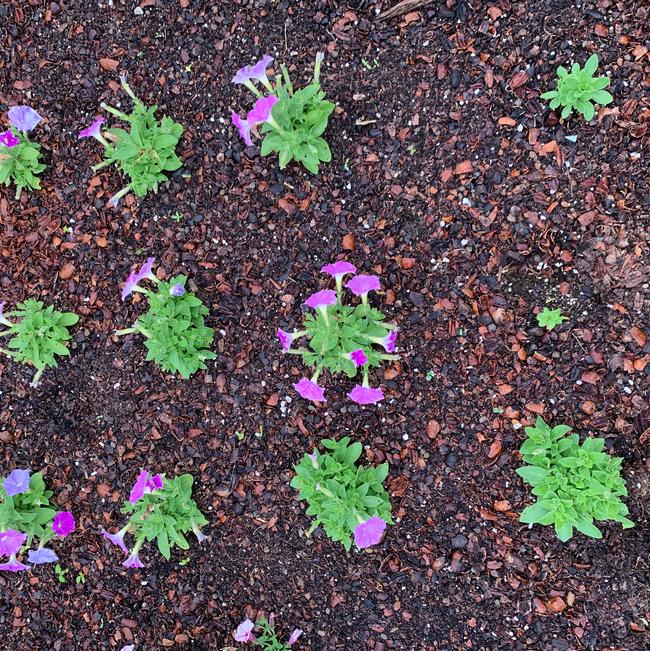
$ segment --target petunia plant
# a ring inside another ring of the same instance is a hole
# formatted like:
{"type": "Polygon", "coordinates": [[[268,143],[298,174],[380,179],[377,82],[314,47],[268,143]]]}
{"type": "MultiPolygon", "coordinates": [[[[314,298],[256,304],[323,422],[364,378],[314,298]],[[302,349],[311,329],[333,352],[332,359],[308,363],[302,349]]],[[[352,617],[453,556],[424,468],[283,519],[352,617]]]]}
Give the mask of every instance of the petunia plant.
{"type": "Polygon", "coordinates": [[[40,189],[40,181],[37,177],[46,167],[41,161],[40,145],[29,140],[28,133],[34,129],[42,119],[40,115],[28,105],[10,107],[8,113],[10,128],[0,134],[0,183],[9,186],[12,182],[16,187],[15,199],[19,199],[23,189],[40,189]]]}
{"type": "Polygon", "coordinates": [[[146,360],[156,362],[163,371],[177,373],[187,379],[199,369],[206,369],[205,361],[217,357],[209,348],[214,335],[213,329],[205,325],[204,318],[209,311],[198,297],[185,289],[186,276],[179,275],[166,282],[158,280],[151,270],[155,259],[150,257],[139,271],[131,273],[125,283],[122,293],[122,301],[134,292],[139,292],[145,295],[149,303],[149,309],[145,315],[137,319],[133,326],[116,332],[118,336],[140,332],[145,338],[145,345],[148,351],[146,360]],[[140,287],[139,283],[148,279],[156,284],[156,291],[140,287]]]}
{"type": "Polygon", "coordinates": [[[57,511],[50,502],[52,491],[46,489],[42,473],[38,472],[32,475],[28,469],[17,469],[12,471],[2,482],[0,489],[0,557],[8,557],[7,561],[0,563],[0,570],[16,572],[31,568],[17,557],[27,550],[27,562],[34,565],[58,561],[56,553],[50,548],[45,546],[55,537],[64,538],[76,529],[73,515],[66,511],[57,511]],[[29,549],[35,543],[39,543],[37,549],[29,549]]]}
{"type": "Polygon", "coordinates": [[[314,520],[308,534],[321,524],[331,540],[342,542],[346,550],[350,551],[353,536],[357,548],[364,548],[377,544],[381,539],[387,524],[392,524],[391,507],[388,495],[382,484],[388,475],[388,463],[384,462],[376,467],[366,467],[356,466],[362,451],[362,445],[358,442],[351,444],[349,436],[338,440],[324,439],[321,444],[328,450],[320,455],[317,451],[305,455],[295,467],[296,474],[290,485],[300,491],[299,499],[308,502],[307,515],[313,516],[314,520]]]}
{"type": "Polygon", "coordinates": [[[31,364],[36,370],[30,386],[37,386],[45,369],[49,367],[57,367],[56,356],[68,356],[69,352],[65,344],[71,336],[67,328],[78,322],[78,316],[73,313],[56,311],[52,306],[45,307],[41,301],[29,299],[16,306],[16,310],[5,314],[3,310],[5,303],[0,301],[0,329],[0,337],[10,337],[6,344],[8,348],[0,348],[0,352],[9,356],[17,362],[31,364]]]}
{"type": "Polygon", "coordinates": [[[122,564],[128,568],[140,568],[144,566],[139,557],[139,553],[145,542],[156,541],[158,549],[165,559],[170,560],[171,551],[175,546],[187,551],[190,546],[184,534],[194,533],[199,543],[206,539],[200,528],[208,523],[192,498],[193,478],[188,473],[171,479],[159,474],[153,475],[142,469],[122,509],[123,513],[130,516],[127,524],[114,535],[104,529],[100,530],[104,537],[123,551],[128,557],[122,564]],[[132,535],[135,540],[133,547],[129,550],[124,539],[127,534],[132,535]]]}
{"type": "Polygon", "coordinates": [[[336,291],[329,289],[322,290],[310,296],[304,303],[315,312],[306,315],[303,330],[290,332],[278,328],[277,333],[284,353],[300,355],[306,365],[315,368],[311,378],[304,377],[293,386],[303,398],[314,401],[325,402],[324,389],[316,382],[325,368],[332,374],[343,373],[353,379],[360,371],[363,375],[362,383],[356,385],[348,395],[351,400],[362,405],[375,403],[383,399],[382,388],[374,388],[369,385],[369,370],[373,367],[379,367],[382,361],[399,359],[397,355],[390,354],[395,351],[397,327],[385,321],[385,315],[368,303],[368,292],[380,289],[380,279],[373,275],[355,275],[345,284],[351,293],[361,299],[358,305],[346,305],[343,301],[343,279],[346,275],[356,273],[356,267],[349,262],[339,261],[325,266],[320,270],[335,279],[336,291]],[[293,341],[305,337],[308,341],[308,347],[293,348],[293,341]]]}
{"type": "Polygon", "coordinates": [[[260,129],[264,137],[260,152],[264,156],[277,151],[281,170],[294,159],[314,174],[318,173],[320,162],[331,162],[331,151],[327,142],[322,136],[327,127],[330,116],[336,105],[326,99],[320,84],[320,67],[324,55],[318,53],[311,82],[303,88],[295,91],[286,66],[280,65],[281,74],[277,74],[272,82],[265,71],[273,60],[272,56],[266,55],[254,65],[241,68],[233,79],[233,83],[245,85],[256,97],[256,102],[245,118],[234,112],[230,116],[246,145],[253,146],[251,135],[260,129]],[[254,82],[261,84],[262,90],[254,82]]]}
{"type": "Polygon", "coordinates": [[[157,192],[159,184],[167,180],[166,172],[177,170],[183,164],[176,154],[176,148],[184,128],[166,115],[160,121],[155,118],[157,106],[147,107],[136,96],[124,77],[120,77],[121,85],[133,102],[134,110],[129,114],[102,103],[102,108],[128,124],[129,130],[118,128],[109,128],[102,133],[103,116],[98,117],[86,128],[79,133],[78,139],[93,137],[104,146],[104,160],[92,168],[94,172],[112,164],[116,165],[129,180],[128,184],[110,199],[109,205],[116,207],[123,196],[132,190],[139,198],[152,191],[157,192]]]}
{"type": "Polygon", "coordinates": [[[565,321],[567,317],[563,316],[560,309],[551,309],[545,306],[542,311],[536,315],[536,318],[539,326],[545,328],[550,331],[565,321]]]}
{"type": "Polygon", "coordinates": [[[233,635],[235,641],[249,643],[260,647],[265,651],[290,651],[290,647],[295,644],[303,632],[301,629],[295,629],[291,634],[286,643],[279,640],[275,631],[275,621],[274,614],[271,613],[268,620],[263,617],[258,618],[255,623],[248,618],[240,624],[233,635]]]}

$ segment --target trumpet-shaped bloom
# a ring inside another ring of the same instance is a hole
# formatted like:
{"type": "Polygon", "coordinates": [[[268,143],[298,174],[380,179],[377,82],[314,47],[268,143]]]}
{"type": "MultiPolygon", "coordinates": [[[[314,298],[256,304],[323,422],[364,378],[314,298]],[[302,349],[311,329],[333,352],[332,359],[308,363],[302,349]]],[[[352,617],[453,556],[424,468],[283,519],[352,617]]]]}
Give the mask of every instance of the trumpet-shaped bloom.
{"type": "Polygon", "coordinates": [[[240,69],[232,79],[232,83],[243,84],[251,80],[256,80],[264,83],[268,83],[268,78],[265,70],[274,59],[269,55],[264,55],[261,60],[260,60],[251,66],[245,66],[240,69]]]}
{"type": "Polygon", "coordinates": [[[303,633],[302,629],[295,629],[289,638],[288,643],[289,646],[293,645],[299,638],[302,634],[303,633]]]}
{"type": "Polygon", "coordinates": [[[247,146],[254,146],[251,138],[251,132],[252,126],[247,119],[243,119],[237,112],[231,112],[231,118],[233,125],[237,128],[242,139],[247,146]]]}
{"type": "Polygon", "coordinates": [[[336,304],[337,300],[336,292],[332,290],[322,290],[315,293],[308,297],[304,304],[309,307],[315,309],[319,307],[323,307],[336,304]]]}
{"type": "Polygon", "coordinates": [[[26,534],[12,529],[0,532],[0,556],[11,556],[16,554],[20,550],[26,539],[26,534]]]}
{"type": "Polygon", "coordinates": [[[324,389],[315,382],[306,378],[302,378],[299,382],[293,385],[297,392],[305,399],[313,401],[326,402],[324,395],[324,389]]]}
{"type": "Polygon", "coordinates": [[[82,139],[92,137],[98,140],[103,140],[101,133],[101,125],[105,122],[105,118],[103,116],[99,116],[86,128],[81,131],[78,136],[78,139],[82,139]]]}
{"type": "Polygon", "coordinates": [[[28,559],[30,563],[35,564],[42,564],[54,562],[58,561],[59,559],[55,552],[48,548],[43,547],[36,550],[29,550],[28,555],[28,559]]]}
{"type": "Polygon", "coordinates": [[[247,619],[239,625],[234,635],[234,639],[239,642],[250,642],[255,641],[255,637],[253,633],[254,624],[251,620],[247,619]]]}
{"type": "Polygon", "coordinates": [[[356,273],[357,269],[356,266],[346,261],[337,261],[337,262],[325,265],[321,268],[321,272],[326,273],[335,278],[343,276],[350,273],[356,273]]]}
{"type": "Polygon", "coordinates": [[[381,388],[366,387],[361,385],[356,385],[348,395],[348,396],[352,401],[362,405],[374,404],[380,401],[384,398],[383,392],[381,388]]]}
{"type": "Polygon", "coordinates": [[[8,112],[9,119],[12,126],[21,131],[30,131],[35,128],[42,118],[34,109],[26,105],[21,105],[10,108],[8,112]]]}
{"type": "Polygon", "coordinates": [[[397,330],[392,330],[383,338],[382,344],[385,350],[390,353],[394,352],[396,346],[397,330]]]}
{"type": "Polygon", "coordinates": [[[346,285],[355,295],[360,296],[366,295],[370,291],[380,289],[380,281],[378,277],[374,275],[357,275],[350,279],[346,285]]]}
{"type": "Polygon", "coordinates": [[[15,555],[12,555],[7,563],[0,564],[0,571],[6,571],[15,572],[27,570],[30,568],[16,559],[15,555]]]}
{"type": "Polygon", "coordinates": [[[368,521],[358,524],[354,531],[354,537],[355,543],[358,548],[365,548],[379,543],[386,527],[386,522],[382,519],[376,516],[372,516],[368,521]]]}
{"type": "Polygon", "coordinates": [[[14,496],[25,492],[29,490],[30,478],[30,472],[26,469],[14,469],[3,482],[3,486],[8,496],[14,496]]]}
{"type": "Polygon", "coordinates": [[[252,109],[247,113],[247,122],[253,127],[268,120],[271,114],[273,106],[279,101],[278,97],[271,95],[259,98],[252,109]]]}
{"type": "Polygon", "coordinates": [[[283,351],[286,352],[290,350],[294,337],[293,333],[286,332],[279,328],[278,328],[277,332],[277,336],[282,346],[283,351]]]}
{"type": "Polygon", "coordinates": [[[10,129],[0,134],[0,144],[6,146],[7,148],[11,148],[20,144],[20,140],[14,135],[10,129]]]}
{"type": "Polygon", "coordinates": [[[155,490],[163,489],[163,480],[160,475],[152,476],[144,469],[139,475],[131,491],[129,499],[130,503],[134,504],[142,498],[146,494],[150,494],[155,490]]]}
{"type": "Polygon", "coordinates": [[[185,295],[186,291],[182,284],[178,283],[175,283],[170,289],[170,295],[177,298],[181,297],[185,295]]]}
{"type": "Polygon", "coordinates": [[[58,536],[65,537],[75,530],[76,523],[71,512],[57,512],[52,523],[52,529],[58,536]]]}
{"type": "Polygon", "coordinates": [[[126,532],[127,527],[116,534],[111,534],[104,529],[101,529],[101,535],[107,539],[113,544],[119,547],[124,553],[129,554],[129,551],[124,542],[124,536],[126,532]]]}
{"type": "Polygon", "coordinates": [[[129,557],[123,562],[123,566],[129,568],[140,568],[144,567],[143,563],[139,560],[138,552],[134,550],[134,551],[130,553],[129,557]]]}
{"type": "Polygon", "coordinates": [[[138,283],[145,279],[157,280],[155,276],[152,272],[152,266],[156,258],[150,257],[141,267],[138,272],[131,272],[128,277],[122,290],[121,296],[123,301],[138,287],[138,283]]]}
{"type": "Polygon", "coordinates": [[[196,537],[199,544],[206,540],[207,536],[203,534],[199,527],[195,524],[192,524],[192,530],[196,537]]]}
{"type": "Polygon", "coordinates": [[[353,351],[348,354],[348,358],[354,363],[355,367],[363,366],[368,363],[368,359],[363,349],[358,349],[353,351]]]}

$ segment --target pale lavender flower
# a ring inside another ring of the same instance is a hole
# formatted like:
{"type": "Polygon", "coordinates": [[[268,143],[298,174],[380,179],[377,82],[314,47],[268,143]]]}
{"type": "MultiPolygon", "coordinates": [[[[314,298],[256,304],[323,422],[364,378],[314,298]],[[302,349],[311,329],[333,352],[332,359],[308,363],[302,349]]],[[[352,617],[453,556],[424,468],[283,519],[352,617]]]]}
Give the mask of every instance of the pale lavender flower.
{"type": "Polygon", "coordinates": [[[28,559],[30,563],[35,564],[42,564],[54,562],[60,560],[54,551],[45,547],[43,547],[36,550],[29,550],[28,555],[28,559]]]}
{"type": "Polygon", "coordinates": [[[303,633],[302,629],[295,629],[289,638],[288,643],[289,646],[293,645],[299,638],[302,634],[303,633]]]}
{"type": "Polygon", "coordinates": [[[249,619],[247,619],[239,625],[234,635],[234,639],[239,642],[250,642],[255,641],[255,637],[253,633],[254,627],[254,623],[249,619]]]}
{"type": "Polygon", "coordinates": [[[397,330],[395,329],[389,332],[383,340],[382,344],[385,350],[390,353],[394,352],[396,346],[397,330]]]}
{"type": "Polygon", "coordinates": [[[131,272],[128,277],[122,290],[121,296],[123,301],[138,287],[138,283],[145,279],[157,280],[156,276],[152,273],[152,267],[156,258],[150,257],[142,266],[138,272],[131,272]]]}
{"type": "Polygon", "coordinates": [[[365,548],[379,543],[386,527],[386,522],[375,515],[368,520],[357,525],[354,531],[354,537],[355,543],[358,548],[365,548]]]}
{"type": "Polygon", "coordinates": [[[203,534],[199,527],[195,524],[192,524],[192,530],[196,537],[199,544],[206,540],[207,536],[203,534]]]}
{"type": "Polygon", "coordinates": [[[105,143],[105,141],[101,134],[101,125],[105,122],[105,118],[103,116],[99,116],[86,128],[81,131],[78,136],[78,139],[82,139],[92,137],[98,140],[103,143],[105,143]]]}
{"type": "Polygon", "coordinates": [[[319,469],[318,455],[317,451],[312,452],[312,453],[307,455],[311,461],[312,464],[315,469],[319,469]]]}
{"type": "Polygon", "coordinates": [[[170,295],[177,298],[181,297],[185,295],[186,291],[182,284],[180,283],[175,283],[170,289],[170,295]]]}
{"type": "Polygon", "coordinates": [[[75,520],[72,514],[73,513],[61,511],[62,512],[57,512],[52,523],[52,529],[58,536],[65,537],[75,530],[75,520]]]}
{"type": "Polygon", "coordinates": [[[11,556],[17,554],[27,538],[26,534],[12,529],[0,532],[0,556],[11,556]]]}
{"type": "Polygon", "coordinates": [[[118,206],[121,199],[124,196],[130,191],[130,185],[127,185],[111,197],[108,202],[108,206],[114,208],[118,206]]]}
{"type": "Polygon", "coordinates": [[[332,290],[322,290],[313,294],[305,301],[305,305],[314,309],[336,304],[337,300],[336,292],[332,290]]]}
{"type": "Polygon", "coordinates": [[[381,388],[373,388],[360,385],[356,385],[348,395],[351,400],[361,405],[374,404],[380,401],[384,398],[383,392],[381,388]]]}
{"type": "Polygon", "coordinates": [[[119,547],[124,553],[129,554],[129,551],[124,542],[124,536],[128,530],[128,526],[121,530],[116,534],[111,534],[104,529],[101,529],[101,535],[107,539],[113,544],[119,547]]]}
{"type": "Polygon", "coordinates": [[[350,279],[346,285],[356,296],[363,296],[367,295],[369,291],[380,289],[380,281],[378,277],[374,275],[357,275],[350,279]]]}
{"type": "Polygon", "coordinates": [[[252,126],[247,119],[243,119],[237,112],[231,112],[231,118],[233,125],[237,128],[242,139],[247,146],[254,146],[251,138],[251,130],[252,126]]]}
{"type": "Polygon", "coordinates": [[[272,95],[259,98],[252,109],[248,112],[246,120],[253,127],[264,122],[268,121],[271,116],[273,106],[279,101],[278,97],[272,95]]]}
{"type": "Polygon", "coordinates": [[[297,392],[305,399],[313,401],[326,402],[324,395],[324,389],[315,382],[306,378],[302,378],[299,382],[293,385],[297,392]]]}
{"type": "Polygon", "coordinates": [[[3,486],[8,496],[12,496],[26,492],[29,490],[30,478],[30,473],[28,469],[14,469],[3,482],[3,486]]]}
{"type": "Polygon", "coordinates": [[[12,126],[21,131],[30,131],[35,128],[42,118],[34,109],[26,105],[12,107],[8,112],[8,116],[12,126]]]}
{"type": "Polygon", "coordinates": [[[120,651],[134,651],[135,647],[135,645],[124,645],[120,651]]]}
{"type": "Polygon", "coordinates": [[[247,81],[256,80],[268,85],[268,78],[265,70],[274,59],[269,55],[264,55],[261,60],[250,66],[245,66],[240,69],[232,79],[232,83],[241,84],[245,84],[247,81]]]}
{"type": "Polygon", "coordinates": [[[363,366],[363,365],[367,364],[368,360],[364,350],[361,348],[356,350],[349,353],[348,358],[354,363],[355,367],[363,366]]]}
{"type": "Polygon", "coordinates": [[[4,145],[5,147],[10,148],[17,146],[20,142],[19,138],[14,135],[10,129],[0,134],[0,145],[4,145]]]}
{"type": "Polygon", "coordinates": [[[122,566],[129,568],[140,568],[144,567],[143,563],[139,560],[138,551],[134,549],[130,554],[128,558],[123,562],[122,566]]]}
{"type": "Polygon", "coordinates": [[[325,265],[321,268],[321,272],[326,273],[335,278],[340,278],[347,274],[352,273],[356,273],[357,269],[356,266],[346,261],[337,261],[337,262],[325,265]]]}
{"type": "Polygon", "coordinates": [[[134,504],[142,498],[146,494],[150,494],[155,490],[163,489],[163,481],[160,475],[153,476],[145,470],[142,470],[137,479],[131,491],[129,499],[130,503],[134,504]]]}
{"type": "Polygon", "coordinates": [[[0,564],[0,571],[5,571],[16,572],[30,569],[28,568],[30,567],[22,563],[16,559],[15,555],[12,555],[7,563],[0,564]]]}

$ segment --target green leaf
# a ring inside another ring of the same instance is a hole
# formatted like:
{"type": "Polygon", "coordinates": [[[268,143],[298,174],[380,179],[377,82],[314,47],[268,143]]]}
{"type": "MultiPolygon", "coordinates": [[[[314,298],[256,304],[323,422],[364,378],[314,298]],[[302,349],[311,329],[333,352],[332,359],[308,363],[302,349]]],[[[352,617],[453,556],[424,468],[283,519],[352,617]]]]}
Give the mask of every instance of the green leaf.
{"type": "Polygon", "coordinates": [[[597,54],[592,54],[586,62],[583,69],[589,76],[593,76],[596,71],[598,67],[598,58],[597,54]]]}
{"type": "Polygon", "coordinates": [[[567,319],[561,313],[561,309],[552,310],[545,307],[536,317],[540,327],[544,327],[549,330],[553,330],[558,325],[567,319]]]}
{"type": "Polygon", "coordinates": [[[542,468],[535,466],[524,466],[515,470],[521,476],[524,481],[534,486],[538,485],[546,479],[548,475],[548,471],[542,468]]]}

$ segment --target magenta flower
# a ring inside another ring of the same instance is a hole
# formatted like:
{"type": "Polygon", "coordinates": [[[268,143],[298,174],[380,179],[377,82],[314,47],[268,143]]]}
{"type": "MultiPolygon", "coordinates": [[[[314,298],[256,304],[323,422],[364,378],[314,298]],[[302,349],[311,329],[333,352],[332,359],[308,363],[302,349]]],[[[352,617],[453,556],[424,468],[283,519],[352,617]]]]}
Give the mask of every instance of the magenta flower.
{"type": "Polygon", "coordinates": [[[181,297],[185,295],[186,291],[182,284],[180,283],[175,283],[170,289],[170,295],[177,298],[181,297]]]}
{"type": "Polygon", "coordinates": [[[123,301],[138,287],[138,283],[145,279],[157,280],[156,276],[152,273],[152,266],[156,258],[150,257],[142,266],[138,272],[131,272],[128,277],[122,290],[121,296],[123,301]]]}
{"type": "Polygon", "coordinates": [[[232,79],[232,83],[241,84],[245,84],[247,81],[256,80],[268,85],[268,78],[266,74],[266,69],[274,59],[269,55],[264,55],[261,60],[250,66],[245,66],[240,69],[232,79]]]}
{"type": "Polygon", "coordinates": [[[30,563],[35,564],[42,564],[54,562],[58,561],[59,559],[55,552],[48,548],[43,547],[36,550],[29,550],[28,555],[28,559],[30,563]]]}
{"type": "Polygon", "coordinates": [[[252,126],[247,119],[242,119],[240,115],[235,112],[231,112],[231,118],[233,125],[237,128],[242,139],[247,146],[254,146],[250,135],[252,126]]]}
{"type": "Polygon", "coordinates": [[[129,551],[124,542],[124,535],[129,530],[127,526],[116,534],[111,534],[104,529],[101,529],[101,535],[107,539],[113,544],[119,547],[124,553],[129,554],[129,551]]]}
{"type": "Polygon", "coordinates": [[[71,512],[57,512],[52,523],[52,529],[58,536],[65,537],[75,530],[75,520],[71,512]]]}
{"type": "Polygon", "coordinates": [[[354,363],[355,367],[363,366],[363,365],[367,364],[368,360],[367,356],[361,347],[360,349],[353,351],[348,354],[348,358],[354,363]]]}
{"type": "Polygon", "coordinates": [[[314,309],[336,304],[337,300],[336,292],[332,290],[322,290],[313,294],[305,301],[305,305],[314,309]]]}
{"type": "Polygon", "coordinates": [[[354,531],[354,537],[355,543],[358,548],[366,548],[380,542],[383,533],[386,527],[386,522],[375,515],[368,520],[357,525],[354,531]]]}
{"type": "Polygon", "coordinates": [[[292,633],[288,641],[288,645],[290,646],[294,644],[299,638],[302,634],[304,632],[300,629],[295,629],[292,633]]]}
{"type": "Polygon", "coordinates": [[[142,470],[137,479],[131,491],[129,499],[130,503],[134,504],[142,498],[146,494],[150,494],[155,490],[163,489],[163,481],[161,475],[151,476],[146,470],[142,470]]]}
{"type": "Polygon", "coordinates": [[[321,268],[321,272],[326,273],[335,278],[343,276],[350,273],[355,273],[357,270],[356,266],[346,261],[337,261],[337,262],[325,265],[321,268]]]}
{"type": "Polygon", "coordinates": [[[26,492],[29,490],[30,478],[30,472],[26,469],[14,469],[3,482],[3,486],[8,496],[12,496],[26,492]]]}
{"type": "Polygon", "coordinates": [[[297,392],[305,399],[313,401],[326,402],[324,395],[324,389],[315,382],[306,378],[302,378],[299,382],[293,385],[297,392]]]}
{"type": "Polygon", "coordinates": [[[268,121],[271,116],[272,108],[279,100],[277,96],[271,95],[259,98],[252,109],[248,112],[246,120],[253,127],[261,123],[268,121]]]}
{"type": "Polygon", "coordinates": [[[11,556],[16,554],[20,550],[26,539],[26,534],[12,529],[0,532],[0,556],[11,556]]]}
{"type": "Polygon", "coordinates": [[[286,352],[290,350],[292,342],[294,338],[293,333],[286,332],[279,328],[278,329],[276,335],[279,339],[282,346],[283,351],[286,352]]]}
{"type": "Polygon", "coordinates": [[[356,385],[348,395],[351,400],[361,405],[374,404],[380,401],[384,398],[383,392],[381,388],[373,388],[360,385],[356,385]]]}
{"type": "Polygon", "coordinates": [[[397,331],[396,329],[390,331],[383,340],[382,344],[385,350],[390,353],[394,352],[396,344],[397,331]]]}
{"type": "Polygon", "coordinates": [[[30,569],[28,568],[30,567],[22,563],[16,559],[15,555],[12,555],[7,563],[0,564],[0,571],[5,571],[16,572],[30,569]]]}
{"type": "Polygon", "coordinates": [[[130,553],[129,557],[123,562],[123,566],[129,568],[140,568],[144,567],[143,563],[139,560],[138,551],[134,550],[134,551],[130,553]]]}
{"type": "Polygon", "coordinates": [[[239,625],[234,635],[234,639],[239,642],[251,642],[256,640],[253,631],[255,625],[251,620],[247,619],[239,625]]]}
{"type": "Polygon", "coordinates": [[[101,134],[101,125],[104,123],[105,119],[103,116],[99,116],[86,128],[81,131],[78,136],[78,139],[82,139],[92,137],[102,142],[106,142],[105,141],[101,134]]]}
{"type": "Polygon", "coordinates": [[[30,131],[35,128],[42,118],[37,112],[27,105],[23,105],[12,107],[8,112],[8,116],[12,126],[21,131],[30,131]]]}
{"type": "Polygon", "coordinates": [[[14,135],[10,129],[0,134],[0,144],[6,146],[7,148],[11,148],[19,144],[20,144],[20,140],[14,135]]]}
{"type": "Polygon", "coordinates": [[[380,289],[380,282],[378,277],[374,275],[357,275],[350,279],[346,285],[356,296],[363,296],[367,295],[369,291],[380,289]]]}

